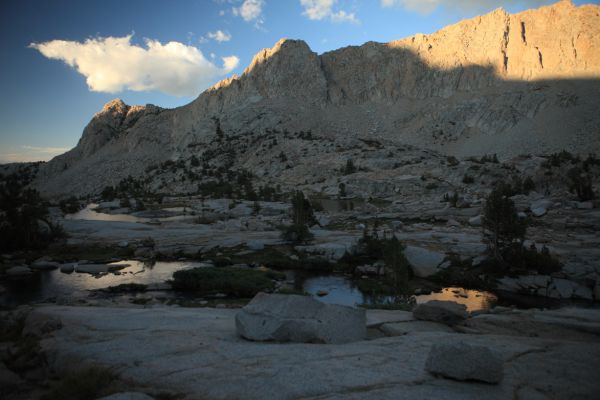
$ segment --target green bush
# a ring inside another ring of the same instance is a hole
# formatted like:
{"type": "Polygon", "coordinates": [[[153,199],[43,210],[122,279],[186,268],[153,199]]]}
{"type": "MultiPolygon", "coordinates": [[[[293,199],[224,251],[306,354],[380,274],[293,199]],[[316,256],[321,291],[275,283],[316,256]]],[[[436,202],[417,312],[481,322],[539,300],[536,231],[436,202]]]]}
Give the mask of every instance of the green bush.
{"type": "Polygon", "coordinates": [[[585,201],[592,200],[595,196],[592,187],[592,175],[578,167],[574,167],[567,172],[567,176],[569,180],[569,190],[574,193],[576,193],[580,201],[585,201]]]}
{"type": "Polygon", "coordinates": [[[349,175],[354,173],[357,172],[357,168],[356,167],[351,159],[348,159],[345,166],[342,169],[342,174],[345,175],[349,175]]]}
{"type": "Polygon", "coordinates": [[[484,208],[482,222],[484,230],[484,236],[495,258],[501,259],[503,250],[513,245],[517,241],[522,242],[525,237],[527,225],[526,220],[519,218],[514,203],[509,197],[511,189],[510,185],[500,182],[488,196],[484,208]]]}
{"type": "Polygon", "coordinates": [[[507,273],[512,274],[528,274],[534,272],[540,274],[551,274],[561,270],[562,264],[554,257],[550,253],[548,248],[544,246],[539,252],[533,244],[529,249],[515,242],[513,245],[501,249],[501,258],[490,258],[484,261],[482,265],[491,272],[501,274],[507,273]]]}
{"type": "Polygon", "coordinates": [[[289,242],[298,243],[304,243],[308,242],[313,239],[313,235],[305,224],[301,225],[293,224],[288,226],[284,226],[282,229],[281,237],[285,240],[289,242]]]}
{"type": "Polygon", "coordinates": [[[176,271],[173,275],[172,286],[175,290],[188,291],[193,292],[199,295],[209,295],[219,293],[223,293],[229,296],[244,297],[252,297],[262,291],[272,291],[275,287],[273,279],[280,279],[281,275],[273,271],[262,271],[243,268],[231,267],[215,268],[198,268],[176,271]]]}
{"type": "Polygon", "coordinates": [[[59,201],[59,206],[62,212],[66,214],[70,214],[78,212],[81,208],[81,205],[79,201],[75,196],[72,196],[67,199],[59,201]]]}
{"type": "Polygon", "coordinates": [[[292,225],[282,227],[282,238],[288,241],[298,243],[304,243],[311,240],[314,237],[308,228],[309,223],[311,225],[316,223],[316,219],[310,202],[301,191],[296,191],[292,197],[292,225]]]}
{"type": "Polygon", "coordinates": [[[0,251],[10,251],[24,249],[38,249],[43,248],[56,239],[65,236],[65,232],[59,224],[53,224],[48,218],[48,208],[38,192],[32,189],[26,189],[15,179],[7,179],[0,187],[0,251]]]}

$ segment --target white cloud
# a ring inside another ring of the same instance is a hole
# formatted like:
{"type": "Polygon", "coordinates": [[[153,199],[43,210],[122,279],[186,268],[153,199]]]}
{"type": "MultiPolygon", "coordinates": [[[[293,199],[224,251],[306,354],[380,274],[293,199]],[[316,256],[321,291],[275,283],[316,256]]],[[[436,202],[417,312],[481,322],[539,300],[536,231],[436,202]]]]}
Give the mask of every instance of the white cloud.
{"type": "Polygon", "coordinates": [[[241,6],[232,8],[233,15],[240,16],[246,21],[249,22],[253,21],[262,22],[262,16],[263,8],[265,4],[265,0],[244,0],[241,6]]]}
{"type": "Polygon", "coordinates": [[[359,22],[354,13],[349,13],[343,10],[341,10],[334,12],[333,9],[338,0],[300,0],[300,3],[304,10],[303,14],[311,20],[318,20],[329,19],[333,22],[344,22],[359,23],[359,22]]]}
{"type": "Polygon", "coordinates": [[[556,0],[527,0],[523,1],[511,0],[381,0],[380,2],[382,7],[402,7],[408,10],[417,12],[421,14],[428,14],[434,11],[439,7],[467,12],[483,12],[500,7],[514,5],[523,5],[529,7],[536,7],[545,4],[553,3],[556,0]]]}
{"type": "Polygon", "coordinates": [[[232,37],[229,33],[219,30],[218,30],[214,32],[208,32],[207,34],[208,38],[212,39],[218,42],[225,42],[230,41],[232,37]]]}
{"type": "Polygon", "coordinates": [[[24,145],[16,148],[12,148],[10,153],[0,153],[0,163],[30,162],[37,161],[47,161],[56,156],[64,153],[71,148],[59,147],[40,147],[24,145]]]}
{"type": "Polygon", "coordinates": [[[157,91],[176,96],[196,96],[203,89],[209,86],[215,78],[231,72],[238,65],[239,59],[235,56],[221,58],[224,64],[221,68],[206,59],[198,48],[177,42],[162,43],[156,40],[146,39],[145,48],[131,43],[132,34],[122,37],[90,38],[84,42],[57,40],[41,43],[33,43],[29,46],[41,52],[45,57],[63,61],[85,77],[90,91],[115,93],[123,90],[142,91],[157,91]]]}

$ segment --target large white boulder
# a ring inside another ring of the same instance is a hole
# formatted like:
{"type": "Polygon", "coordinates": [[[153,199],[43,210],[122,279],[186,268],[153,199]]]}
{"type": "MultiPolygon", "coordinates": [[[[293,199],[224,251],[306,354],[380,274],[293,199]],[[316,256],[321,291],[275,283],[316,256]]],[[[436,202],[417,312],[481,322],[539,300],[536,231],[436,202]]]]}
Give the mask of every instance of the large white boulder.
{"type": "Polygon", "coordinates": [[[366,317],[365,310],[344,306],[326,304],[307,296],[274,294],[258,293],[252,301],[236,314],[235,320],[237,333],[244,338],[255,341],[299,342],[316,343],[344,343],[363,340],[366,336],[366,317]]]}
{"type": "Polygon", "coordinates": [[[426,364],[426,370],[432,374],[449,378],[465,381],[472,380],[481,381],[489,383],[497,383],[501,381],[503,376],[503,359],[487,347],[467,344],[463,342],[457,343],[440,343],[434,344],[430,351],[426,364]]]}

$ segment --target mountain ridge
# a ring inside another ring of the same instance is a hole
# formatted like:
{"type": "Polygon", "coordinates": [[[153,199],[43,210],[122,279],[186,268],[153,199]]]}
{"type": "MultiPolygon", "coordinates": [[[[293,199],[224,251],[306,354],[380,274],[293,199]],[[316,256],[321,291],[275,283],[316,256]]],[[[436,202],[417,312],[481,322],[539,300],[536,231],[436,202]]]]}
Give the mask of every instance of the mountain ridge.
{"type": "Polygon", "coordinates": [[[600,95],[600,7],[592,5],[576,7],[568,0],[553,5],[509,15],[502,9],[449,26],[429,35],[420,34],[387,43],[368,42],[360,46],[350,46],[317,55],[301,40],[281,39],[272,48],[259,51],[241,75],[224,79],[202,93],[188,105],[169,110],[153,106],[119,106],[97,113],[86,128],[76,148],[54,159],[42,168],[38,186],[44,192],[57,194],[67,189],[80,193],[97,193],[106,184],[114,184],[128,175],[141,176],[149,165],[189,157],[215,140],[216,121],[227,135],[242,135],[273,130],[297,132],[308,131],[323,137],[341,139],[365,135],[457,155],[493,153],[508,157],[523,152],[551,152],[565,148],[575,151],[595,151],[600,149],[598,135],[600,110],[591,99],[600,95]],[[79,176],[88,176],[85,185],[69,183],[79,176]]]}

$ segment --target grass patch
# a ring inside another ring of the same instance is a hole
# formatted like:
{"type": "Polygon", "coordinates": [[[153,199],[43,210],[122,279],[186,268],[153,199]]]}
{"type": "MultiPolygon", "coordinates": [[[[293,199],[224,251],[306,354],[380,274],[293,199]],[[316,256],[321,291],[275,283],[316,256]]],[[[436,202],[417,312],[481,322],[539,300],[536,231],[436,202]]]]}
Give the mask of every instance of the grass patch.
{"type": "Polygon", "coordinates": [[[76,371],[70,372],[52,386],[50,391],[41,398],[43,400],[85,400],[94,399],[116,392],[110,389],[111,385],[116,381],[117,376],[107,369],[100,367],[89,367],[76,371]]]}
{"type": "Polygon", "coordinates": [[[274,279],[281,279],[281,274],[274,271],[262,271],[251,269],[232,267],[225,267],[223,268],[197,268],[186,270],[176,271],[171,282],[172,287],[176,290],[193,292],[199,295],[208,295],[220,293],[236,297],[252,297],[262,291],[271,291],[275,288],[274,279]]]}

